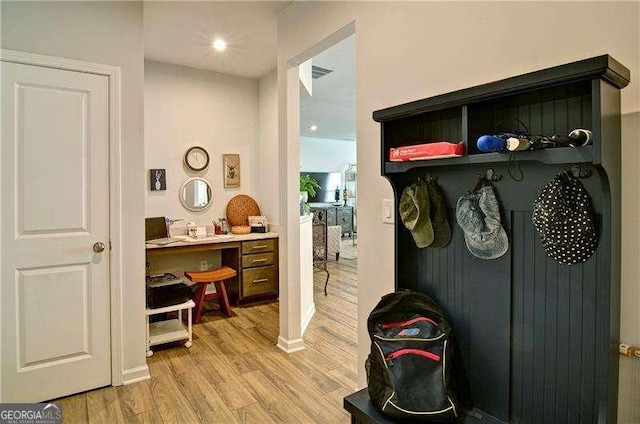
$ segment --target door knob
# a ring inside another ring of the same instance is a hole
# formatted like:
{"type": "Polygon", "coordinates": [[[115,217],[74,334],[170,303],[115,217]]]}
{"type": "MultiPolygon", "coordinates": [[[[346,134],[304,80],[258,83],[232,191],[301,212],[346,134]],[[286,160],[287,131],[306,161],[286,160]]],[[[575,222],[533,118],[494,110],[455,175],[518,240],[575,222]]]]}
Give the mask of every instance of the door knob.
{"type": "Polygon", "coordinates": [[[101,242],[96,242],[93,246],[93,251],[97,253],[103,252],[105,248],[105,244],[101,242]]]}

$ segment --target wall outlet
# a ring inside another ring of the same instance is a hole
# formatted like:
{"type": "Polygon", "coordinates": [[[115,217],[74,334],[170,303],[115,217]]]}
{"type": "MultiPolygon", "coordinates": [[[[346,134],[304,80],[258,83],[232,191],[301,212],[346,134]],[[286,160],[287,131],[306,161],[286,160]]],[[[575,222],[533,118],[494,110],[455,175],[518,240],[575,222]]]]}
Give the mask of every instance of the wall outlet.
{"type": "Polygon", "coordinates": [[[630,353],[630,345],[624,343],[620,343],[619,348],[619,353],[624,356],[631,356],[630,353]]]}
{"type": "Polygon", "coordinates": [[[206,260],[201,260],[200,263],[200,271],[206,271],[208,268],[208,261],[206,260]]]}
{"type": "Polygon", "coordinates": [[[393,224],[394,222],[394,203],[393,199],[382,199],[382,223],[393,224]]]}

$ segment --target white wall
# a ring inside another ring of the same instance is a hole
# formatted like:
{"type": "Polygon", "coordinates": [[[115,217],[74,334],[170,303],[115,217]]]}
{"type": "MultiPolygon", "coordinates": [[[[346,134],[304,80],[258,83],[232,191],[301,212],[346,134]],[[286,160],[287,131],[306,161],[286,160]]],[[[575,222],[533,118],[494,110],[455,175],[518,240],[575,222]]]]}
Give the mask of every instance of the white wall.
{"type": "Polygon", "coordinates": [[[231,76],[212,72],[145,60],[145,114],[145,171],[148,179],[149,169],[164,168],[167,172],[167,191],[151,191],[147,182],[145,201],[145,217],[166,216],[174,219],[181,218],[202,225],[211,225],[211,220],[226,216],[226,205],[231,198],[239,194],[251,195],[260,205],[262,200],[257,191],[258,135],[258,85],[256,80],[231,76]],[[178,195],[181,184],[187,179],[195,176],[204,178],[212,187],[213,201],[210,207],[200,212],[187,211],[181,204],[178,195]],[[241,188],[225,189],[223,183],[223,169],[222,156],[226,153],[240,153],[241,188]],[[205,147],[211,159],[208,168],[200,172],[192,172],[183,165],[184,152],[195,145],[205,147]]]}
{"type": "MultiPolygon", "coordinates": [[[[319,42],[355,20],[356,31],[356,75],[358,194],[359,213],[358,220],[358,279],[361,283],[358,293],[358,378],[361,385],[365,385],[364,360],[370,348],[365,326],[367,316],[381,295],[393,290],[393,226],[381,224],[380,201],[393,196],[389,183],[380,176],[380,127],[370,118],[373,111],[387,107],[606,53],[610,54],[631,69],[631,85],[622,91],[624,145],[637,143],[629,129],[639,118],[632,113],[640,111],[639,2],[352,2],[294,2],[279,15],[278,73],[284,75],[288,61],[302,54],[319,42]],[[526,16],[526,30],[515,37],[508,34],[509,23],[518,26],[526,16]],[[570,30],[568,23],[580,23],[570,30]]],[[[639,236],[640,193],[638,188],[640,153],[639,149],[624,147],[623,188],[626,210],[623,216],[623,248],[623,293],[629,293],[636,297],[622,303],[622,337],[632,343],[640,344],[640,299],[637,288],[640,271],[640,251],[637,240],[639,236]]],[[[279,84],[280,108],[291,112],[284,84],[279,84]]],[[[292,118],[281,115],[281,137],[286,136],[292,118]]]]}
{"type": "Polygon", "coordinates": [[[347,141],[306,137],[300,137],[301,172],[343,172],[346,164],[351,164],[356,163],[356,143],[352,141],[347,141]]]}
{"type": "Polygon", "coordinates": [[[259,159],[258,168],[258,190],[261,199],[260,204],[262,213],[268,217],[272,231],[277,231],[277,225],[279,221],[278,200],[279,193],[278,184],[278,114],[277,91],[277,75],[276,70],[260,79],[258,83],[258,152],[259,159]]]}
{"type": "Polygon", "coordinates": [[[315,313],[314,293],[313,286],[314,281],[313,272],[313,246],[312,223],[312,214],[300,217],[300,275],[301,307],[302,335],[304,335],[307,327],[315,313]]]}
{"type": "MultiPolygon", "coordinates": [[[[640,322],[638,308],[640,300],[640,279],[638,278],[640,249],[640,238],[638,234],[640,227],[640,208],[638,160],[640,156],[640,112],[624,113],[622,120],[622,154],[623,162],[621,178],[622,182],[621,202],[622,206],[622,248],[621,252],[622,272],[621,303],[621,340],[638,346],[640,342],[639,330],[640,322]]],[[[640,422],[640,359],[634,358],[620,358],[619,387],[619,423],[640,422]]],[[[630,85],[625,90],[634,90],[638,92],[637,86],[630,85]]],[[[636,74],[640,71],[640,67],[634,67],[631,72],[636,74]]]]}
{"type": "Polygon", "coordinates": [[[143,29],[142,2],[12,2],[2,1],[2,48],[117,66],[122,69],[121,108],[121,168],[123,217],[122,221],[123,291],[123,329],[124,334],[123,363],[126,378],[136,378],[148,374],[145,355],[144,297],[144,229],[141,224],[144,210],[143,135],[143,29]]]}

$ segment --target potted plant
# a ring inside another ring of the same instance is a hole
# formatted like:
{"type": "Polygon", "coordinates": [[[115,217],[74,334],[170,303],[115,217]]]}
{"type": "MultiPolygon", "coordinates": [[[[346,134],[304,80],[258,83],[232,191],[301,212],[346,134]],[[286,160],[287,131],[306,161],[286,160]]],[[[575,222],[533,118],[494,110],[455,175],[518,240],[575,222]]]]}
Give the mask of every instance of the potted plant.
{"type": "Polygon", "coordinates": [[[305,213],[308,213],[309,208],[307,203],[309,196],[312,197],[316,196],[317,190],[321,188],[317,180],[307,174],[300,175],[300,201],[305,204],[304,209],[305,213]]]}

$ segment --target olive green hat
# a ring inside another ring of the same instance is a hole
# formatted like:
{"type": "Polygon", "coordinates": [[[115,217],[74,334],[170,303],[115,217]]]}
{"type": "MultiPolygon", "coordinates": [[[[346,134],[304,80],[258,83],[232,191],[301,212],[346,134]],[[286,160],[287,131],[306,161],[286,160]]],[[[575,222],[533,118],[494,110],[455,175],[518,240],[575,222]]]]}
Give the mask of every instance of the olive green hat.
{"type": "Polygon", "coordinates": [[[411,233],[417,246],[421,248],[429,246],[434,240],[434,230],[431,223],[430,216],[430,211],[429,192],[427,188],[427,184],[423,181],[419,181],[405,188],[401,196],[399,206],[399,213],[403,223],[411,233]]]}
{"type": "Polygon", "coordinates": [[[434,241],[428,246],[434,248],[441,248],[447,246],[451,239],[451,230],[448,221],[448,213],[445,199],[436,181],[432,181],[427,184],[430,204],[430,219],[434,235],[434,241]]]}

